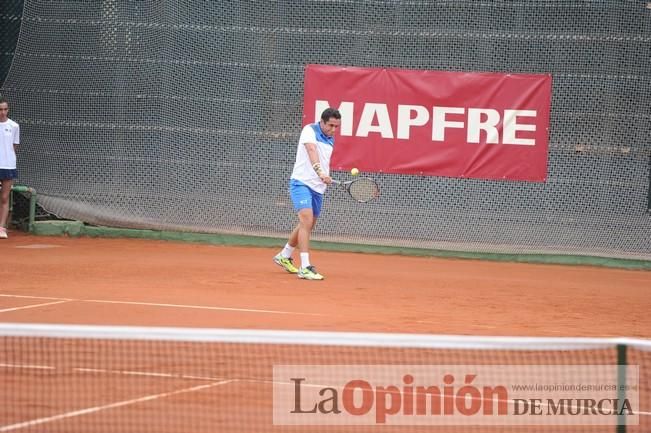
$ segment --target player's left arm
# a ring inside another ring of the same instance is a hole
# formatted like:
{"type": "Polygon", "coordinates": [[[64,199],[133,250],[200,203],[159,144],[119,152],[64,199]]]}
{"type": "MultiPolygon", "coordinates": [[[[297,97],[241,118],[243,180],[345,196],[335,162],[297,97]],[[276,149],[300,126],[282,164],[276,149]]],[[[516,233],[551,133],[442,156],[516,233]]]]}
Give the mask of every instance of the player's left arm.
{"type": "Polygon", "coordinates": [[[14,134],[14,143],[13,145],[14,149],[14,153],[18,152],[17,151],[17,148],[20,143],[20,127],[21,126],[17,125],[14,134]]]}

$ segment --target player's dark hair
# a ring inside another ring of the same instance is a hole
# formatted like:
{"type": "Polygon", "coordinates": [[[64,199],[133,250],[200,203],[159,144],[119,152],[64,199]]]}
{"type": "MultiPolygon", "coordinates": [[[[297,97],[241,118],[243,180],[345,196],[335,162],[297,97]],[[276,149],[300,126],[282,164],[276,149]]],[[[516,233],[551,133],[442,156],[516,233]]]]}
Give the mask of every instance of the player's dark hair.
{"type": "Polygon", "coordinates": [[[336,109],[331,107],[324,110],[321,115],[321,120],[324,122],[328,122],[329,118],[341,119],[341,115],[339,111],[336,109]]]}

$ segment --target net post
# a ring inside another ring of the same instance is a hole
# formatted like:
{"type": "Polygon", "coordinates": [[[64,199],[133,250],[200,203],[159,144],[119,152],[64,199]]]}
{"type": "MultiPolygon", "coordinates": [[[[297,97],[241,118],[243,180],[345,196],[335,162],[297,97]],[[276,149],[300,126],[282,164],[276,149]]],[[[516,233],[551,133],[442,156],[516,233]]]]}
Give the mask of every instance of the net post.
{"type": "Polygon", "coordinates": [[[617,420],[616,433],[626,433],[626,416],[623,410],[624,405],[624,401],[626,397],[626,384],[627,354],[627,344],[617,344],[616,348],[617,352],[617,420]]]}

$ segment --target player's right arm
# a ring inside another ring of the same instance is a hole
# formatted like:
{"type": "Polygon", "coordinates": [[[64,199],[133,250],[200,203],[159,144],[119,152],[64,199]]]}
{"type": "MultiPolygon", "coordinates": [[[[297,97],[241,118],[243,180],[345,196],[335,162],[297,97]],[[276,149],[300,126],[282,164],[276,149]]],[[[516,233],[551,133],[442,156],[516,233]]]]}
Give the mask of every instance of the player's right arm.
{"type": "Polygon", "coordinates": [[[331,184],[332,180],[330,176],[325,173],[321,167],[316,146],[316,143],[309,143],[304,144],[306,148],[311,165],[319,177],[323,182],[327,184],[331,184]]]}

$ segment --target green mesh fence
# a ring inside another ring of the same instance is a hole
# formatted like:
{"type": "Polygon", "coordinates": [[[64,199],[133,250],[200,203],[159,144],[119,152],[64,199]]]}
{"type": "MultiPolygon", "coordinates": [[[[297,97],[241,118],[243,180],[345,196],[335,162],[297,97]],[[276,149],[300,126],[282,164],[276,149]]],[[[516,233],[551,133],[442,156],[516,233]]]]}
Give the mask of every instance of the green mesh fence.
{"type": "Polygon", "coordinates": [[[23,0],[3,0],[3,9],[0,9],[0,84],[4,82],[13,58],[15,49],[19,34],[20,28],[21,18],[23,7],[23,0]]]}
{"type": "Polygon", "coordinates": [[[12,118],[21,124],[23,145],[19,157],[20,183],[37,188],[40,205],[59,216],[110,226],[284,236],[296,222],[287,192],[301,122],[304,66],[309,63],[458,71],[485,71],[553,74],[553,86],[548,175],[545,184],[377,174],[384,195],[372,204],[358,205],[338,191],[329,191],[315,237],[326,240],[473,251],[565,253],[651,259],[651,216],[649,212],[649,163],[651,152],[651,9],[645,1],[622,0],[416,1],[359,1],[355,0],[273,1],[74,1],[26,0],[15,58],[1,92],[12,101],[12,118]]]}

